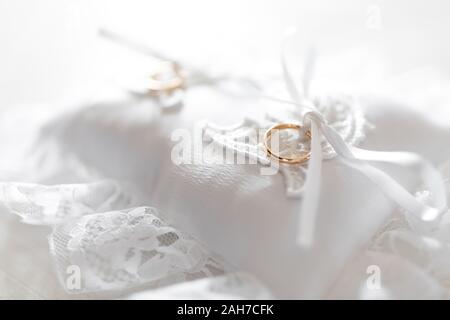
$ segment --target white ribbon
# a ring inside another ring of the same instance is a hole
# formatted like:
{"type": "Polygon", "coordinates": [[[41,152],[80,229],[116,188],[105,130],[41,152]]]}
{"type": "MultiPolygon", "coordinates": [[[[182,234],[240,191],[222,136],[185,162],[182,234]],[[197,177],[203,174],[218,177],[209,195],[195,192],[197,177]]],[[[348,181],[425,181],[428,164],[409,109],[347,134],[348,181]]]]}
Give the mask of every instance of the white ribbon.
{"type": "MultiPolygon", "coordinates": [[[[308,110],[303,117],[303,126],[311,128],[311,154],[307,171],[303,197],[300,213],[297,237],[297,242],[300,246],[307,247],[313,244],[315,228],[315,222],[320,198],[322,159],[322,150],[321,141],[323,135],[343,162],[348,166],[361,172],[375,184],[389,198],[397,204],[423,221],[429,222],[438,219],[442,213],[448,210],[444,181],[438,171],[426,160],[417,154],[405,152],[382,152],[366,150],[349,146],[335,129],[328,125],[325,119],[308,99],[306,91],[302,98],[297,88],[287,66],[284,53],[282,59],[282,65],[285,82],[293,104],[304,107],[308,110]],[[371,165],[366,161],[374,161],[390,163],[403,166],[415,165],[424,182],[424,186],[433,195],[434,205],[429,206],[419,201],[401,185],[386,173],[371,165]]],[[[309,84],[304,84],[304,88],[308,88],[309,84]]]]}
{"type": "Polygon", "coordinates": [[[313,243],[316,213],[319,201],[320,191],[322,153],[321,146],[321,135],[324,136],[344,163],[350,167],[359,171],[372,181],[385,195],[397,204],[423,221],[429,222],[438,219],[440,215],[448,209],[444,182],[439,172],[426,160],[417,154],[405,152],[380,152],[351,147],[346,143],[337,131],[327,124],[319,112],[312,111],[306,113],[303,120],[305,125],[311,127],[312,140],[311,145],[311,156],[309,160],[302,205],[297,237],[298,244],[302,246],[309,246],[313,243]],[[424,182],[424,187],[431,192],[434,202],[433,208],[419,201],[395,180],[383,171],[371,165],[366,161],[378,161],[405,166],[415,165],[424,182]]]}

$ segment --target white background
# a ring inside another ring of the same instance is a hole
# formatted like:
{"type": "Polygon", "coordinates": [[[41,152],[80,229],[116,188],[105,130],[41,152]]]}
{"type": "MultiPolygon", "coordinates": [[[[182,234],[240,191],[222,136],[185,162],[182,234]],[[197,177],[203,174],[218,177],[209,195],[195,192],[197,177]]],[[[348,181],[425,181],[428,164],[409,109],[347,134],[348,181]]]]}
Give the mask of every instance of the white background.
{"type": "Polygon", "coordinates": [[[391,1],[373,0],[317,1],[273,0],[181,1],[129,0],[125,1],[59,0],[0,0],[0,109],[24,104],[55,103],[71,99],[94,90],[114,74],[119,74],[133,63],[118,56],[119,49],[114,46],[106,46],[98,37],[97,31],[99,27],[105,27],[134,37],[148,44],[180,57],[201,60],[215,55],[217,62],[243,58],[255,58],[276,59],[280,48],[280,39],[286,27],[295,26],[303,36],[320,41],[326,51],[341,50],[363,42],[371,42],[385,51],[389,60],[385,63],[396,72],[406,72],[411,69],[432,66],[436,67],[447,76],[450,69],[449,23],[450,2],[445,0],[391,1]]]}

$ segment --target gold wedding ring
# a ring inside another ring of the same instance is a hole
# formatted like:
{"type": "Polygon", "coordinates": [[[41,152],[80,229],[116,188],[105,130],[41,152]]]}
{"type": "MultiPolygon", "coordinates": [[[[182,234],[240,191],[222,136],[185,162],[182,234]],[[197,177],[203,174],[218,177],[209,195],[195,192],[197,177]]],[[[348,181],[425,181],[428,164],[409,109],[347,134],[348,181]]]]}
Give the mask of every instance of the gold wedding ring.
{"type": "Polygon", "coordinates": [[[162,62],[158,70],[151,75],[148,84],[148,90],[151,95],[158,95],[163,93],[170,94],[176,90],[184,88],[185,81],[185,77],[179,64],[175,62],[162,62]],[[164,77],[164,73],[170,72],[172,76],[166,80],[164,77]]]}
{"type": "MultiPolygon", "coordinates": [[[[285,157],[280,155],[273,152],[270,141],[272,136],[273,132],[277,130],[286,130],[291,129],[298,130],[300,133],[302,130],[302,126],[295,124],[287,123],[283,123],[279,124],[273,126],[267,130],[264,136],[264,145],[269,155],[275,158],[280,162],[290,164],[298,164],[303,163],[309,160],[311,154],[312,153],[308,152],[303,155],[298,156],[294,157],[285,157]]],[[[311,140],[311,132],[308,130],[305,135],[311,140]]]]}

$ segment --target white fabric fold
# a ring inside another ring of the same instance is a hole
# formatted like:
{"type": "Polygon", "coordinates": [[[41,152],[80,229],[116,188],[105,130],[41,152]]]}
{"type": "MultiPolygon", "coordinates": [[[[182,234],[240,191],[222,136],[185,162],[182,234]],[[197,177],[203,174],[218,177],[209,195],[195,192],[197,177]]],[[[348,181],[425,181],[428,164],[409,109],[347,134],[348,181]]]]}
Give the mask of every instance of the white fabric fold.
{"type": "Polygon", "coordinates": [[[268,299],[274,299],[269,290],[257,279],[253,275],[242,272],[232,272],[220,276],[210,277],[175,284],[160,288],[138,292],[124,297],[124,299],[131,300],[158,300],[162,299],[175,300],[203,300],[207,299],[218,300],[234,300],[249,299],[253,300],[268,299]]]}
{"type": "Polygon", "coordinates": [[[404,152],[378,152],[355,148],[355,154],[351,149],[334,129],[326,124],[321,114],[316,111],[310,111],[304,115],[304,125],[311,127],[312,136],[311,157],[308,167],[303,202],[301,208],[300,226],[298,232],[298,245],[309,246],[313,243],[314,222],[320,195],[321,166],[320,133],[325,137],[346,165],[361,172],[381,189],[384,195],[415,216],[426,222],[430,222],[439,218],[441,214],[448,210],[445,186],[441,175],[433,166],[416,154],[404,152]],[[434,198],[434,206],[430,206],[421,202],[390,176],[381,170],[371,165],[366,161],[381,161],[406,166],[414,163],[420,168],[419,172],[424,183],[424,187],[431,192],[434,198]]]}

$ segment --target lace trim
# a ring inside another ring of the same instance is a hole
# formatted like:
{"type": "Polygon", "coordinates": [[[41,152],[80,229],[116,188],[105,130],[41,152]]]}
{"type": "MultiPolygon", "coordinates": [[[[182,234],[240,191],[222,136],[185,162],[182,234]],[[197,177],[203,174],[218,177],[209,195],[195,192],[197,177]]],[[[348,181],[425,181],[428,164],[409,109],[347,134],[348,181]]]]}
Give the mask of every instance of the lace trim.
{"type": "Polygon", "coordinates": [[[88,215],[56,227],[50,238],[50,245],[58,267],[58,273],[61,281],[66,290],[71,293],[77,293],[128,288],[144,284],[154,286],[160,286],[175,282],[184,281],[223,274],[226,269],[220,259],[211,255],[196,241],[191,237],[169,226],[157,217],[157,212],[154,208],[144,207],[88,215]],[[80,272],[81,282],[78,286],[69,283],[71,279],[67,273],[72,265],[80,272]]]}
{"type": "Polygon", "coordinates": [[[25,223],[53,225],[68,219],[98,212],[107,211],[113,208],[124,208],[132,206],[134,201],[131,196],[125,193],[116,181],[106,180],[93,183],[83,184],[66,184],[50,186],[28,183],[0,183],[0,202],[11,212],[21,217],[25,223]]]}

